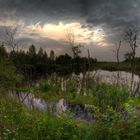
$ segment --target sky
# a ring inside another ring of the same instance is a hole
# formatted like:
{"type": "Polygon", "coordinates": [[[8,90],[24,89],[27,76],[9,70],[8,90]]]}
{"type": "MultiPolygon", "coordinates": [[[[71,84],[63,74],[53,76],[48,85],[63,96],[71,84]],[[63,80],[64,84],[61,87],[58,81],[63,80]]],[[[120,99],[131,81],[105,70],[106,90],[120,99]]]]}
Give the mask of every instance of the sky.
{"type": "MultiPolygon", "coordinates": [[[[20,48],[26,50],[30,45],[34,44],[38,49],[41,47],[45,49],[49,54],[49,51],[53,49],[57,55],[66,53],[71,54],[71,48],[69,44],[67,36],[67,32],[71,31],[74,34],[75,44],[83,44],[82,52],[81,56],[87,56],[87,49],[89,49],[92,57],[96,57],[100,61],[113,61],[116,59],[113,51],[117,43],[122,39],[121,55],[121,59],[123,59],[125,53],[129,51],[128,46],[124,40],[124,34],[126,30],[132,27],[139,29],[140,23],[140,0],[0,0],[0,41],[4,40],[5,36],[5,28],[18,27],[16,38],[18,40],[20,48]]],[[[138,55],[140,54],[140,50],[138,47],[137,54],[138,55]]]]}

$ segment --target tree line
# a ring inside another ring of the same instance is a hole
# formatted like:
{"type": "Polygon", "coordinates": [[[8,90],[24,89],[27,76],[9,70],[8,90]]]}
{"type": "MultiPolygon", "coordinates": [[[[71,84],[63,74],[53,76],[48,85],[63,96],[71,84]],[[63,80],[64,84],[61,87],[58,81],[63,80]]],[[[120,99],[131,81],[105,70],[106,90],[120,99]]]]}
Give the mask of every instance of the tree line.
{"type": "Polygon", "coordinates": [[[92,64],[97,62],[97,59],[92,58],[80,57],[81,56],[74,57],[74,58],[67,54],[56,56],[54,51],[52,49],[49,53],[49,54],[41,48],[37,51],[35,46],[33,45],[31,45],[27,51],[21,50],[17,51],[13,50],[9,52],[8,52],[4,46],[5,45],[1,45],[0,48],[0,53],[4,55],[6,57],[10,59],[16,68],[17,73],[19,73],[23,75],[26,80],[30,82],[33,81],[34,81],[42,77],[46,77],[54,73],[55,73],[60,76],[66,76],[73,73],[78,74],[82,72],[87,71],[92,68],[88,65],[92,65],[92,64]]]}

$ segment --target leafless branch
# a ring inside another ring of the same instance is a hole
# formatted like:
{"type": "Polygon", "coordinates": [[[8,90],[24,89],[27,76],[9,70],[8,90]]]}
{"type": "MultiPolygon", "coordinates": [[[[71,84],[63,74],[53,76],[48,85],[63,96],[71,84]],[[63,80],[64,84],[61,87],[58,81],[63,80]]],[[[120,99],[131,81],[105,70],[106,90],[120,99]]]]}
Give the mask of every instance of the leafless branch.
{"type": "Polygon", "coordinates": [[[11,46],[12,51],[16,51],[15,50],[16,47],[18,51],[19,42],[16,40],[17,29],[19,28],[15,27],[10,27],[12,28],[8,28],[4,31],[6,32],[5,40],[5,44],[9,46],[10,48],[11,46]]]}

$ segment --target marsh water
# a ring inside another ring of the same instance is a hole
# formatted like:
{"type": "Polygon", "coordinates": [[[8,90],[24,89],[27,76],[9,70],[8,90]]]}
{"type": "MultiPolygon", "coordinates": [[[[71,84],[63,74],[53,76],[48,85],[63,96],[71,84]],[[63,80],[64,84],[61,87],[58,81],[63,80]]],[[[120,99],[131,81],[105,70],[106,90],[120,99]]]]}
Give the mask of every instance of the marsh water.
{"type": "MultiPolygon", "coordinates": [[[[20,95],[20,99],[29,109],[33,109],[33,108],[41,110],[48,110],[54,114],[54,115],[58,115],[63,113],[67,111],[70,111],[74,117],[80,119],[85,120],[89,122],[93,122],[93,118],[92,114],[88,108],[83,104],[70,104],[69,102],[62,98],[57,101],[48,101],[46,102],[41,98],[31,93],[21,93],[20,95]]],[[[132,81],[132,74],[128,72],[122,71],[117,71],[113,72],[101,70],[97,70],[99,71],[93,71],[89,73],[91,80],[93,77],[95,81],[101,82],[109,84],[118,84],[118,86],[123,87],[130,88],[132,84],[132,86],[134,90],[137,90],[137,92],[140,92],[139,84],[140,80],[140,77],[137,75],[133,75],[133,84],[132,81]]],[[[82,79],[83,75],[81,73],[79,76],[78,74],[78,79],[82,79]]],[[[64,88],[64,84],[62,82],[62,88],[64,88]]],[[[63,82],[65,82],[64,79],[63,82]]],[[[78,88],[80,88],[79,86],[78,88]]],[[[80,84],[79,85],[80,87],[80,84]]]]}
{"type": "Polygon", "coordinates": [[[96,70],[98,71],[94,71],[90,73],[91,77],[94,75],[94,78],[100,82],[106,83],[109,84],[118,84],[118,86],[123,87],[124,87],[124,86],[129,88],[131,85],[132,83],[133,88],[136,88],[137,85],[139,85],[140,79],[140,77],[137,75],[136,74],[132,75],[132,73],[123,71],[110,71],[100,70],[96,70]],[[132,82],[133,79],[133,84],[132,82]]]}
{"type": "Polygon", "coordinates": [[[39,97],[38,97],[31,93],[22,93],[20,95],[20,100],[23,101],[24,104],[30,109],[49,110],[48,111],[50,112],[54,115],[67,115],[64,113],[71,113],[68,115],[72,115],[74,118],[78,119],[87,120],[85,121],[91,122],[93,121],[93,117],[91,112],[89,110],[86,105],[82,104],[74,104],[67,102],[64,98],[60,99],[57,101],[49,101],[45,102],[44,100],[39,97]],[[26,98],[25,99],[26,94],[28,94],[28,97],[26,98]],[[24,98],[24,102],[23,100],[24,98]]]}

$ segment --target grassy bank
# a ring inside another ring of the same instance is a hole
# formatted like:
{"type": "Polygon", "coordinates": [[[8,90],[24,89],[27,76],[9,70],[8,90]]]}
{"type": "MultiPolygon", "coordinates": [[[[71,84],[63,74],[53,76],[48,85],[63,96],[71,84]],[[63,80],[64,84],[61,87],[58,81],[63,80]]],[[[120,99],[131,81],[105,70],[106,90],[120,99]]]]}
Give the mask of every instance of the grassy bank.
{"type": "Polygon", "coordinates": [[[1,98],[0,103],[0,139],[5,140],[104,140],[140,140],[140,123],[139,119],[140,115],[139,111],[140,107],[140,97],[134,98],[134,99],[129,97],[129,92],[125,89],[121,89],[113,86],[109,86],[104,84],[98,84],[93,87],[90,95],[86,96],[77,96],[74,98],[72,98],[71,93],[62,93],[57,94],[50,91],[44,92],[40,89],[37,94],[47,100],[50,99],[54,100],[61,98],[65,98],[71,102],[85,104],[89,104],[89,108],[92,113],[94,117],[94,121],[92,125],[82,120],[74,119],[73,115],[69,111],[64,114],[58,116],[54,116],[47,111],[32,110],[28,110],[28,108],[14,98],[8,97],[5,92],[1,92],[0,97],[1,98]]]}

